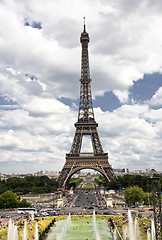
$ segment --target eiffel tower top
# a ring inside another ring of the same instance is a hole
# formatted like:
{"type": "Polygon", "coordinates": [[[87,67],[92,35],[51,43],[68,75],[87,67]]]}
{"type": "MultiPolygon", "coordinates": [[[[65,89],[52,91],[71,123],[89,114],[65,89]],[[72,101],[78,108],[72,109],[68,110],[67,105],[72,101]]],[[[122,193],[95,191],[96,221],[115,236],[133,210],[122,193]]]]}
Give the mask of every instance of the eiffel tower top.
{"type": "Polygon", "coordinates": [[[92,102],[91,85],[90,72],[89,65],[88,48],[88,44],[90,40],[89,35],[86,31],[85,18],[84,19],[84,28],[82,33],[81,34],[80,41],[82,46],[82,50],[81,69],[80,90],[80,100],[79,105],[78,122],[76,123],[96,123],[95,121],[93,107],[92,102]]]}
{"type": "Polygon", "coordinates": [[[85,17],[84,19],[84,29],[82,33],[81,34],[80,41],[82,45],[82,60],[81,73],[81,77],[82,81],[84,78],[84,80],[88,79],[90,80],[89,62],[88,55],[88,44],[90,40],[89,38],[89,34],[86,32],[85,17]]]}

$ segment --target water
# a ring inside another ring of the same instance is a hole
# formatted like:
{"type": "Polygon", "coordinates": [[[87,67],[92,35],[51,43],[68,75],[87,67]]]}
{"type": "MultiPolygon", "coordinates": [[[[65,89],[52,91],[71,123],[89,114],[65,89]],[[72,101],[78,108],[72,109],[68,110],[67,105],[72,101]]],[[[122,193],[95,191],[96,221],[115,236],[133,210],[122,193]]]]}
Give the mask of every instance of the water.
{"type": "Polygon", "coordinates": [[[125,225],[123,227],[123,239],[126,240],[128,237],[128,227],[129,226],[125,225]]]}
{"type": "Polygon", "coordinates": [[[100,235],[97,228],[96,221],[95,211],[93,211],[93,226],[95,234],[96,240],[101,240],[100,235]]]}
{"type": "Polygon", "coordinates": [[[23,236],[23,240],[27,240],[27,223],[25,219],[24,224],[23,236]]]}
{"type": "Polygon", "coordinates": [[[133,221],[131,214],[131,212],[132,211],[128,210],[128,223],[129,229],[128,227],[129,231],[129,236],[130,240],[135,240],[136,239],[135,234],[134,228],[133,221]]]}
{"type": "Polygon", "coordinates": [[[12,232],[12,221],[13,220],[9,219],[8,232],[8,238],[6,239],[11,240],[12,234],[11,236],[12,232]]]}
{"type": "MultiPolygon", "coordinates": [[[[14,224],[13,222],[12,224],[12,219],[10,218],[9,220],[7,240],[18,240],[18,232],[17,228],[14,224]]],[[[27,232],[27,223],[25,219],[23,233],[23,238],[21,239],[26,240],[28,239],[27,232]]],[[[38,229],[38,224],[36,221],[35,230],[35,240],[39,240],[38,229]]]]}
{"type": "Polygon", "coordinates": [[[151,222],[151,232],[149,228],[147,231],[147,240],[156,240],[155,227],[153,219],[151,222]]]}
{"type": "Polygon", "coordinates": [[[117,231],[115,227],[113,239],[116,240],[118,240],[117,233],[117,231]]]}
{"type": "MultiPolygon", "coordinates": [[[[27,240],[28,239],[27,230],[27,224],[26,219],[24,223],[23,236],[23,240],[27,240]]],[[[35,240],[39,240],[38,229],[38,224],[36,221],[35,228],[35,235],[34,233],[35,240]]]]}
{"type": "Polygon", "coordinates": [[[68,215],[67,219],[63,220],[58,223],[57,222],[57,227],[52,228],[55,230],[48,236],[47,240],[48,239],[49,240],[53,240],[53,239],[57,240],[61,240],[65,239],[65,235],[66,236],[68,231],[71,224],[71,216],[69,213],[69,217],[68,215]]]}
{"type": "Polygon", "coordinates": [[[149,228],[147,231],[147,240],[151,240],[151,236],[149,228]]]}
{"type": "Polygon", "coordinates": [[[14,224],[13,222],[12,224],[12,219],[9,220],[8,231],[7,240],[18,240],[18,233],[17,228],[14,224]]]}
{"type": "Polygon", "coordinates": [[[151,224],[151,240],[156,240],[155,227],[154,221],[152,219],[151,224]]]}
{"type": "Polygon", "coordinates": [[[65,223],[63,222],[66,220],[61,220],[63,221],[59,221],[56,225],[56,226],[53,227],[52,230],[51,234],[49,235],[47,239],[50,240],[56,239],[55,240],[58,238],[58,235],[61,231],[62,227],[65,223]]]}
{"type": "Polygon", "coordinates": [[[124,226],[123,229],[123,236],[124,240],[126,240],[129,236],[129,240],[138,240],[140,239],[139,228],[138,224],[137,219],[134,219],[134,221],[131,214],[131,210],[128,210],[128,227],[124,226]]]}
{"type": "Polygon", "coordinates": [[[11,239],[14,240],[18,240],[18,231],[16,226],[14,224],[13,227],[13,236],[15,236],[11,239]]]}
{"type": "MultiPolygon", "coordinates": [[[[132,217],[131,214],[131,210],[128,210],[128,228],[127,225],[124,225],[123,228],[123,239],[125,240],[129,239],[130,240],[139,240],[140,238],[139,228],[138,223],[136,218],[135,217],[134,222],[132,217]]],[[[151,232],[149,228],[147,231],[147,240],[156,240],[155,227],[153,219],[151,222],[151,232]]]]}
{"type": "Polygon", "coordinates": [[[139,227],[137,218],[135,218],[134,225],[134,227],[136,239],[140,237],[139,227]]]}
{"type": "MultiPolygon", "coordinates": [[[[96,240],[98,236],[97,234],[97,237],[94,228],[94,217],[93,218],[88,218],[79,216],[78,219],[70,219],[70,224],[67,231],[66,232],[65,236],[63,233],[62,235],[62,231],[63,225],[64,227],[67,222],[67,220],[63,220],[59,222],[52,228],[51,232],[47,238],[47,240],[80,240],[87,239],[96,240]]],[[[96,219],[96,216],[95,218],[96,226],[96,228],[98,232],[100,238],[98,239],[103,240],[111,240],[113,239],[111,234],[108,228],[107,222],[103,220],[99,219],[96,219]]],[[[96,215],[94,213],[93,217],[94,216],[96,215]]]]}
{"type": "Polygon", "coordinates": [[[36,221],[35,228],[35,240],[39,240],[38,231],[38,223],[36,221]]]}

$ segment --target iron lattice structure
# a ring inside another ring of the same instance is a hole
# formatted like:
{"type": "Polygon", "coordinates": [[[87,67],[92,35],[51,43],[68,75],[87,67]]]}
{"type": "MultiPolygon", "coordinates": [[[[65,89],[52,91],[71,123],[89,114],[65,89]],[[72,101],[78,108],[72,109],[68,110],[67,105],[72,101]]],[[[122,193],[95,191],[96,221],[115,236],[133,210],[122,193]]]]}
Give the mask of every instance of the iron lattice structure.
{"type": "Polygon", "coordinates": [[[92,102],[91,85],[88,51],[89,35],[86,31],[85,22],[84,25],[84,29],[81,35],[80,40],[82,47],[81,73],[80,86],[80,98],[79,107],[78,120],[75,124],[76,129],[72,145],[69,154],[66,154],[66,162],[59,176],[58,181],[60,187],[65,188],[73,174],[82,169],[92,169],[96,170],[101,173],[105,177],[108,182],[116,177],[112,168],[108,161],[108,153],[104,153],[100,140],[97,129],[98,125],[95,120],[93,106],[92,102]],[[83,135],[89,135],[91,138],[93,150],[93,153],[81,153],[81,149],[83,137],[83,135]]]}
{"type": "Polygon", "coordinates": [[[153,194],[153,202],[154,218],[155,227],[156,239],[158,240],[162,240],[162,222],[161,205],[161,193],[160,178],[158,177],[153,177],[152,179],[151,177],[152,182],[153,194]]]}

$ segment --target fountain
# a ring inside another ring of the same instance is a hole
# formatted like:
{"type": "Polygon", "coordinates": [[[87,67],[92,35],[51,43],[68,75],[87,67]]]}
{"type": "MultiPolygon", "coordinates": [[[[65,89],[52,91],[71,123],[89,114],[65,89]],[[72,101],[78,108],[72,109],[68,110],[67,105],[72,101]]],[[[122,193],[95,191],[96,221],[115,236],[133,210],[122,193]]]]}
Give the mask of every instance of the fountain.
{"type": "Polygon", "coordinates": [[[10,240],[12,236],[11,233],[12,235],[12,221],[10,217],[8,227],[8,238],[6,239],[10,240]]]}
{"type": "Polygon", "coordinates": [[[123,228],[123,238],[124,240],[127,239],[128,235],[128,229],[127,225],[124,225],[123,228]]]}
{"type": "Polygon", "coordinates": [[[117,231],[115,227],[113,239],[115,240],[119,239],[117,237],[117,231]]]}
{"type": "Polygon", "coordinates": [[[74,216],[71,220],[71,216],[64,220],[59,221],[51,230],[47,238],[47,240],[59,240],[68,239],[66,240],[74,239],[81,240],[85,239],[89,239],[96,240],[96,239],[103,240],[113,239],[107,223],[108,222],[102,219],[96,219],[95,214],[94,212],[92,217],[83,216],[74,216]],[[66,229],[65,225],[69,226],[66,229]]]}
{"type": "Polygon", "coordinates": [[[129,237],[129,240],[136,240],[140,239],[139,228],[138,223],[136,218],[133,222],[132,214],[131,216],[131,210],[128,210],[128,229],[125,225],[125,227],[123,227],[123,236],[124,240],[128,239],[126,238],[129,237]]]}
{"type": "Polygon", "coordinates": [[[151,240],[156,240],[155,227],[154,221],[152,219],[151,224],[151,240]]]}
{"type": "Polygon", "coordinates": [[[67,219],[67,222],[69,226],[71,223],[71,214],[69,212],[69,215],[67,219]]]}
{"type": "Polygon", "coordinates": [[[97,228],[96,221],[95,211],[93,211],[93,226],[95,234],[96,240],[100,240],[100,236],[97,228]]]}
{"type": "Polygon", "coordinates": [[[147,240],[151,240],[151,236],[149,228],[147,231],[147,240]]]}
{"type": "Polygon", "coordinates": [[[138,221],[136,217],[134,223],[135,235],[137,239],[140,235],[138,221]]]}
{"type": "MultiPolygon", "coordinates": [[[[123,239],[125,240],[129,239],[130,240],[136,240],[140,239],[140,236],[138,223],[136,218],[135,218],[134,222],[132,217],[131,214],[131,210],[128,210],[128,228],[127,225],[124,225],[123,228],[123,239]]],[[[155,227],[153,219],[151,222],[151,232],[150,229],[147,229],[147,240],[156,240],[155,227]]]]}
{"type": "Polygon", "coordinates": [[[13,233],[14,237],[14,240],[18,240],[18,231],[16,226],[14,225],[13,233]]]}
{"type": "Polygon", "coordinates": [[[18,233],[17,228],[14,224],[14,222],[13,224],[11,219],[10,217],[8,228],[8,235],[7,240],[18,240],[18,233]]]}
{"type": "Polygon", "coordinates": [[[156,240],[155,227],[153,219],[151,222],[151,230],[149,229],[147,229],[147,240],[156,240]]]}
{"type": "Polygon", "coordinates": [[[23,236],[23,240],[27,240],[27,224],[25,219],[24,224],[23,236]]]}
{"type": "Polygon", "coordinates": [[[61,229],[61,232],[56,235],[56,240],[61,240],[65,238],[63,237],[65,237],[68,230],[70,226],[71,222],[71,216],[69,212],[69,215],[65,221],[61,229]]]}
{"type": "Polygon", "coordinates": [[[130,240],[134,240],[135,239],[134,232],[133,220],[131,215],[131,211],[129,210],[128,210],[128,222],[129,226],[128,230],[129,232],[129,236],[130,240]]]}
{"type": "Polygon", "coordinates": [[[39,239],[38,232],[38,223],[36,221],[35,228],[35,240],[38,240],[39,239]]]}

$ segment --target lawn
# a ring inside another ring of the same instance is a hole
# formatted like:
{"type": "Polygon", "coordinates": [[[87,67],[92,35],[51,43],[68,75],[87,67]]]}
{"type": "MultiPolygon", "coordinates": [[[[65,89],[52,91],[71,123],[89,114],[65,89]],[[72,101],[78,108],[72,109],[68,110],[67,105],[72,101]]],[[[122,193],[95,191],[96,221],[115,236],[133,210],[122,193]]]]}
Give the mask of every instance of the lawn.
{"type": "Polygon", "coordinates": [[[94,185],[83,185],[82,188],[85,189],[93,189],[94,187],[94,185]]]}

